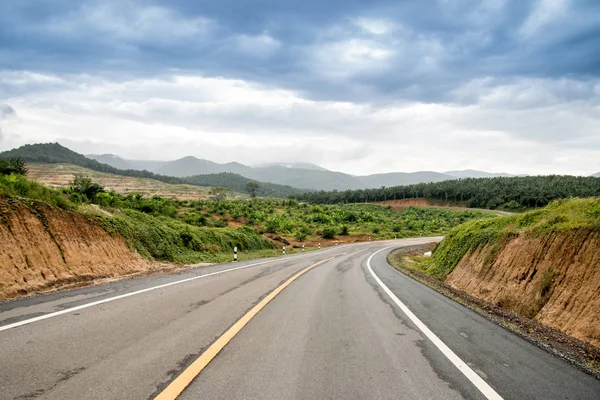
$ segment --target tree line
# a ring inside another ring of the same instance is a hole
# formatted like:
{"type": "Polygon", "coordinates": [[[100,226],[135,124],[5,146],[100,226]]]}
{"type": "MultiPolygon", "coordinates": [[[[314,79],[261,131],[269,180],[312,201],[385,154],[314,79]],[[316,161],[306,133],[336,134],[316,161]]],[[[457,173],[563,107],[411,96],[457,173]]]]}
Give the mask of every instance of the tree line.
{"type": "Polygon", "coordinates": [[[303,193],[292,196],[297,200],[324,204],[372,202],[421,198],[432,200],[464,204],[469,207],[494,209],[499,208],[513,209],[543,207],[553,200],[561,198],[600,196],[600,178],[563,175],[549,175],[545,176],[478,178],[469,178],[431,183],[423,183],[403,186],[383,187],[375,189],[364,189],[340,191],[324,191],[303,193]]]}

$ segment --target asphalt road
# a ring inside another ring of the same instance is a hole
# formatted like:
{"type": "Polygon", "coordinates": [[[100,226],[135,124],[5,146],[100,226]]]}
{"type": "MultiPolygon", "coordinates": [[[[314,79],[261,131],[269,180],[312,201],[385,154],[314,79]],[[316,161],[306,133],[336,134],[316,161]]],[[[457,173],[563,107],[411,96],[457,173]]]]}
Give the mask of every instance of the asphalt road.
{"type": "Polygon", "coordinates": [[[300,276],[255,315],[187,387],[179,398],[188,399],[478,399],[500,397],[506,399],[600,399],[600,382],[391,268],[384,259],[391,248],[430,241],[422,238],[339,246],[310,253],[199,268],[174,275],[155,276],[0,303],[0,399],[152,399],[161,393],[223,334],[262,299],[295,274],[316,262],[335,256],[300,276]],[[409,309],[410,317],[400,308],[399,303],[409,309]]]}

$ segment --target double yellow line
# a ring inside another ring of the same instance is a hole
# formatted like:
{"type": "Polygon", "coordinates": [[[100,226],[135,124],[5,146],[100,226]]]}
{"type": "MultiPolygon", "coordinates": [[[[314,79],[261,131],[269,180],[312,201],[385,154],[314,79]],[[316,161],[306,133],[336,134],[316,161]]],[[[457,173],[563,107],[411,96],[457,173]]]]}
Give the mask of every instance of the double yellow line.
{"type": "Polygon", "coordinates": [[[202,371],[248,322],[273,299],[295,280],[313,268],[321,264],[331,260],[336,257],[330,257],[330,258],[320,261],[308,267],[294,275],[267,296],[248,312],[221,336],[201,355],[171,383],[154,399],[157,400],[167,400],[176,399],[191,382],[195,377],[199,375],[202,371]]]}

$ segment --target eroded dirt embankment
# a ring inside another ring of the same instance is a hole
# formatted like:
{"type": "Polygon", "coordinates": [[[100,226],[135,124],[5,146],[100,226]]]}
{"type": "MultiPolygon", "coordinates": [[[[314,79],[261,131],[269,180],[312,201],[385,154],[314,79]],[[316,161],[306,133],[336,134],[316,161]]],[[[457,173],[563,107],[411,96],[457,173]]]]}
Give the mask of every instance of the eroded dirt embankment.
{"type": "Polygon", "coordinates": [[[137,253],[130,251],[125,242],[120,236],[112,236],[91,220],[79,213],[52,208],[39,202],[0,197],[0,299],[5,299],[78,282],[84,282],[99,278],[119,276],[147,270],[150,266],[149,262],[141,258],[137,253]]]}
{"type": "Polygon", "coordinates": [[[475,252],[466,254],[445,281],[452,286],[469,294],[531,318],[596,346],[600,346],[600,231],[585,229],[575,229],[562,233],[545,235],[541,237],[528,237],[523,232],[500,248],[489,246],[475,252]]]}

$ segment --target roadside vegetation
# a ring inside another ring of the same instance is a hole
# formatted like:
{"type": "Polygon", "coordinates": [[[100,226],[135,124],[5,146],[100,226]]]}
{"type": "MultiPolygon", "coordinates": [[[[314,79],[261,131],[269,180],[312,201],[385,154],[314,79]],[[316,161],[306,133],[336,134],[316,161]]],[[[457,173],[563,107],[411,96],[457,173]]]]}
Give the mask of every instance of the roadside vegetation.
{"type": "Polygon", "coordinates": [[[434,200],[463,205],[472,208],[503,209],[511,211],[519,211],[546,206],[553,200],[572,197],[587,197],[600,196],[600,178],[594,177],[585,177],[550,175],[548,176],[476,178],[459,179],[434,183],[426,183],[404,186],[383,187],[378,189],[372,189],[303,193],[292,196],[300,201],[325,204],[379,202],[383,201],[409,199],[423,199],[434,200]]]}
{"type": "Polygon", "coordinates": [[[433,252],[432,257],[414,256],[409,259],[404,267],[426,273],[443,281],[454,269],[464,256],[486,246],[492,246],[485,264],[490,264],[503,247],[511,240],[522,234],[527,238],[535,238],[553,234],[576,230],[580,235],[587,235],[591,232],[600,232],[600,198],[579,198],[555,200],[545,207],[540,209],[514,215],[469,221],[451,230],[433,252]]]}
{"type": "Polygon", "coordinates": [[[377,205],[313,205],[292,200],[253,199],[251,200],[229,200],[220,202],[208,201],[190,201],[185,203],[183,209],[183,219],[189,223],[201,225],[220,225],[228,223],[253,227],[266,234],[276,234],[300,242],[307,240],[312,241],[320,239],[335,239],[345,242],[354,241],[358,239],[386,239],[443,234],[451,228],[469,220],[493,217],[488,212],[447,210],[439,208],[428,208],[408,207],[401,211],[396,211],[389,207],[377,205]]]}
{"type": "MultiPolygon", "coordinates": [[[[230,260],[233,247],[237,245],[241,258],[251,253],[262,255],[278,255],[285,244],[288,253],[304,245],[308,248],[338,243],[444,234],[454,227],[470,220],[493,217],[491,213],[468,210],[408,207],[400,211],[382,205],[311,205],[294,200],[257,198],[235,199],[227,188],[217,187],[210,189],[211,200],[181,200],[159,196],[146,196],[136,193],[122,194],[106,189],[88,176],[76,175],[66,188],[58,189],[49,188],[29,179],[25,165],[19,160],[24,169],[18,173],[12,170],[0,176],[0,195],[40,201],[56,207],[82,213],[99,223],[108,232],[122,236],[130,247],[146,258],[170,262],[188,263],[230,260]]],[[[248,187],[252,195],[256,187],[248,187]]]]}

